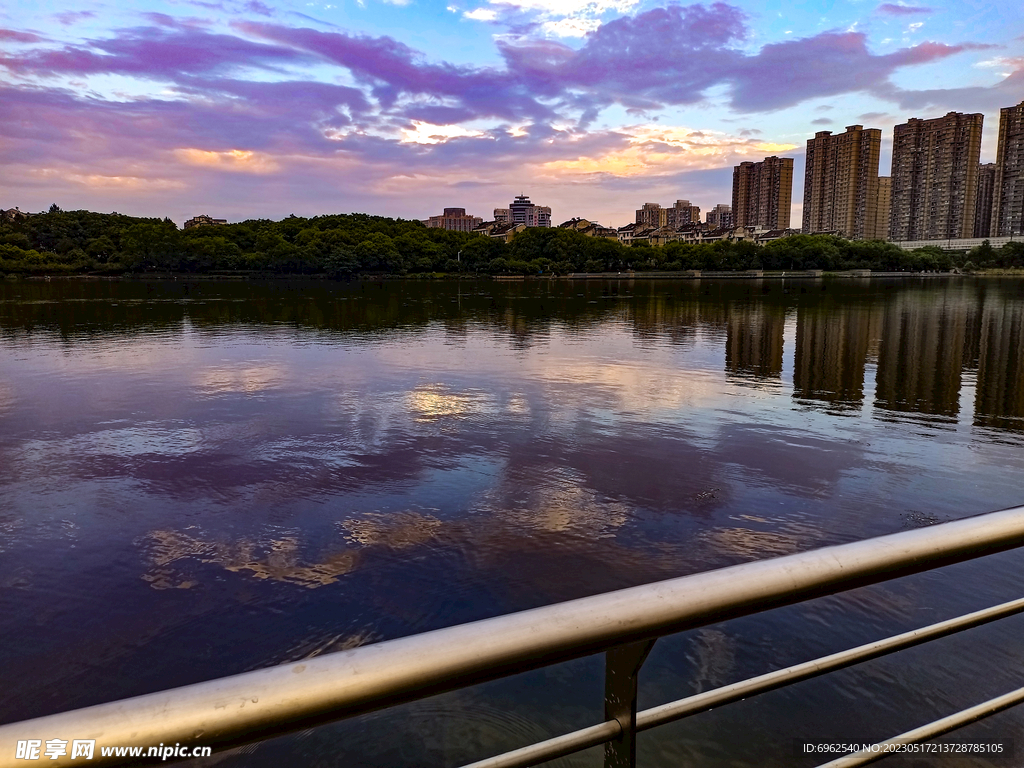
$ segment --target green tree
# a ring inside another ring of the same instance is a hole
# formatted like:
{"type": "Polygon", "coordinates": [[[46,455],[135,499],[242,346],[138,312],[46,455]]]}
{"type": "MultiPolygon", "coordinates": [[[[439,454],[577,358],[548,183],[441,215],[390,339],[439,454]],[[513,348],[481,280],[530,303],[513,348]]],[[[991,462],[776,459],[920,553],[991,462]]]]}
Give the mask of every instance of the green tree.
{"type": "Polygon", "coordinates": [[[377,232],[370,235],[355,247],[355,255],[361,269],[374,272],[400,273],[404,271],[404,265],[401,256],[390,237],[382,233],[377,232]]]}

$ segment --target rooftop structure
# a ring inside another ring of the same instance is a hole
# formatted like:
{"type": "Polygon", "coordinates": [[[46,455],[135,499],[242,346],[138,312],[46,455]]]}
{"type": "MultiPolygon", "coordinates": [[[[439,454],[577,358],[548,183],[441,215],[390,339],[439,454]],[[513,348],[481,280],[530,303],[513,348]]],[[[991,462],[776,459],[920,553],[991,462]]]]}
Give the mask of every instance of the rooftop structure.
{"type": "MultiPolygon", "coordinates": [[[[528,227],[551,227],[551,211],[550,207],[534,205],[526,195],[518,195],[508,209],[510,217],[509,222],[517,224],[524,224],[528,227]]],[[[498,216],[499,210],[504,211],[504,209],[495,209],[495,220],[500,220],[498,216]]]]}

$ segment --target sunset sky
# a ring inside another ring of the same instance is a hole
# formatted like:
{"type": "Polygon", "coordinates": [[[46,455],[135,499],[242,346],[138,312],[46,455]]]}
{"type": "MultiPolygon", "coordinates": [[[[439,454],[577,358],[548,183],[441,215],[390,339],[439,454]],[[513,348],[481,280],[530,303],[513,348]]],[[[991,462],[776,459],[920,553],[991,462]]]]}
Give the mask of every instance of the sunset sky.
{"type": "Polygon", "coordinates": [[[485,218],[520,192],[551,208],[556,223],[576,215],[621,227],[642,203],[688,199],[705,209],[730,200],[732,165],[773,154],[796,157],[795,204],[802,199],[803,144],[813,133],[857,123],[884,130],[882,173],[888,174],[892,126],[911,117],[936,117],[952,110],[986,114],[982,161],[993,161],[999,108],[1024,101],[1024,4],[943,0],[917,5],[847,0],[779,1],[680,5],[648,0],[175,0],[99,1],[9,0],[0,7],[0,208],[45,209],[50,205],[184,220],[200,213],[234,219],[354,212],[423,219],[453,205],[485,218]]]}

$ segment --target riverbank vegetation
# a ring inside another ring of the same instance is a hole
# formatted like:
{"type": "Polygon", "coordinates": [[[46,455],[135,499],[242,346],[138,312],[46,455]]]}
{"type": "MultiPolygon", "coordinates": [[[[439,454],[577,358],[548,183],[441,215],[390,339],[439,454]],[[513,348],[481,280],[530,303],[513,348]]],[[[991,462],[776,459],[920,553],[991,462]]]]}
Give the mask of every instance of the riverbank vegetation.
{"type": "Polygon", "coordinates": [[[1011,243],[997,250],[987,243],[969,253],[949,253],[933,247],[908,252],[883,241],[849,241],[829,235],[796,235],[759,246],[750,242],[670,243],[660,248],[638,243],[629,248],[613,240],[588,237],[571,230],[534,228],[519,233],[508,243],[482,235],[427,228],[421,222],[358,214],[335,215],[306,218],[292,216],[280,221],[261,220],[180,230],[171,220],[62,210],[55,205],[46,213],[17,221],[0,223],[0,273],[16,275],[185,273],[302,274],[346,278],[363,274],[407,276],[443,274],[566,274],[572,272],[710,270],[833,270],[868,269],[884,271],[963,270],[1024,268],[1024,243],[1011,243]]]}

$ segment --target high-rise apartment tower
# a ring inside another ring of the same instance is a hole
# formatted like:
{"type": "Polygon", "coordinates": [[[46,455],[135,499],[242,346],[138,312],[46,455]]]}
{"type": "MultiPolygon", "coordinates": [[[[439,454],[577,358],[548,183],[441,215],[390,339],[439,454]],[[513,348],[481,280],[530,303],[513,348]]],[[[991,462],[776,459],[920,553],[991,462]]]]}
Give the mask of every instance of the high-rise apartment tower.
{"type": "Polygon", "coordinates": [[[884,239],[887,235],[887,216],[880,223],[878,213],[878,173],[882,131],[878,129],[865,129],[860,125],[847,126],[845,133],[833,136],[830,131],[821,131],[807,141],[802,228],[803,233],[838,231],[850,239],[884,239]]]}
{"type": "Polygon", "coordinates": [[[990,230],[990,236],[1004,236],[1024,234],[1024,102],[1015,106],[1001,109],[997,149],[996,172],[993,190],[992,220],[990,230]]]}
{"type": "Polygon", "coordinates": [[[734,226],[758,226],[770,229],[785,229],[789,227],[792,201],[793,159],[771,156],[760,162],[743,162],[734,168],[732,209],[734,226]]]}
{"type": "Polygon", "coordinates": [[[906,123],[895,126],[892,165],[892,194],[889,229],[890,239],[897,241],[965,238],[973,236],[983,115],[951,112],[943,117],[925,120],[913,118],[906,123]]]}

